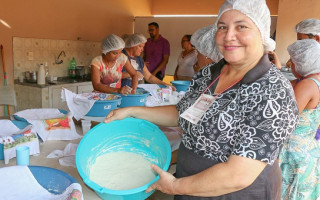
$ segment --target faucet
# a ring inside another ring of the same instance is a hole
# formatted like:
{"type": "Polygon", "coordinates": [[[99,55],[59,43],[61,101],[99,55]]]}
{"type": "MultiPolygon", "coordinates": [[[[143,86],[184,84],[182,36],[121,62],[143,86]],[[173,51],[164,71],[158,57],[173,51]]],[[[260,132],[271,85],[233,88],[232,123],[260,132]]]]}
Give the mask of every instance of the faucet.
{"type": "Polygon", "coordinates": [[[62,64],[63,62],[63,60],[59,60],[59,59],[62,54],[65,58],[66,56],[66,55],[64,51],[61,51],[55,61],[56,64],[62,64]]]}

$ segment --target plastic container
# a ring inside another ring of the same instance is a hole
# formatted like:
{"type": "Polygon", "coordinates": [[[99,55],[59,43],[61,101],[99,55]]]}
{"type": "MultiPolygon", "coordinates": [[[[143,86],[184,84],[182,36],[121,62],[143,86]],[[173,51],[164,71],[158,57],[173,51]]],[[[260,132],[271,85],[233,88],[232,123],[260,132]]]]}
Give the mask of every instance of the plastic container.
{"type": "Polygon", "coordinates": [[[171,84],[176,88],[177,92],[183,91],[186,92],[188,90],[189,86],[191,83],[191,81],[181,81],[177,80],[179,81],[171,81],[171,84]]]}
{"type": "Polygon", "coordinates": [[[29,165],[30,149],[28,146],[19,146],[17,147],[16,148],[16,164],[19,165],[29,165]]]}
{"type": "Polygon", "coordinates": [[[141,88],[139,88],[136,90],[136,94],[129,94],[125,96],[120,94],[122,99],[120,104],[119,106],[120,108],[134,106],[145,106],[147,96],[151,94],[147,91],[141,88]]]}
{"type": "Polygon", "coordinates": [[[109,152],[125,151],[132,152],[142,155],[151,162],[157,165],[164,170],[167,171],[169,167],[171,159],[171,149],[169,141],[165,135],[156,125],[144,120],[132,118],[126,118],[126,119],[114,121],[110,123],[100,123],[93,128],[81,139],[76,152],[76,166],[79,173],[85,184],[94,190],[102,199],[113,200],[129,200],[138,199],[140,200],[148,198],[153,192],[145,193],[145,190],[159,178],[158,174],[155,179],[140,187],[128,190],[113,190],[102,187],[90,180],[90,166],[95,162],[96,158],[109,152]]]}
{"type": "Polygon", "coordinates": [[[118,96],[118,99],[110,100],[100,101],[96,101],[89,111],[86,115],[86,116],[97,117],[103,117],[107,116],[110,111],[116,109],[118,105],[119,105],[122,100],[122,97],[118,96]]]}
{"type": "Polygon", "coordinates": [[[44,85],[46,83],[45,78],[46,74],[45,69],[43,64],[40,64],[39,70],[38,73],[37,84],[42,85],[44,85]]]}
{"type": "Polygon", "coordinates": [[[33,175],[39,184],[48,191],[53,194],[62,194],[66,189],[68,187],[73,183],[78,183],[75,178],[70,175],[67,173],[57,169],[41,166],[28,166],[33,175]]]}

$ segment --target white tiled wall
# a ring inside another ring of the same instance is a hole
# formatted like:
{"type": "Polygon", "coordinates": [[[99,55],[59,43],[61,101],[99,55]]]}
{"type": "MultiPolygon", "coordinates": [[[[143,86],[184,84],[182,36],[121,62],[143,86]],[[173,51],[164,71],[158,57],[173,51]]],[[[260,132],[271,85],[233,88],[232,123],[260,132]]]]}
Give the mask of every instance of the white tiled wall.
{"type": "Polygon", "coordinates": [[[14,71],[14,78],[17,79],[20,75],[24,75],[24,71],[38,71],[39,64],[47,62],[49,70],[50,75],[57,76],[57,77],[68,76],[68,69],[69,63],[74,56],[78,65],[89,67],[92,59],[97,56],[101,54],[100,46],[100,42],[81,41],[63,40],[42,39],[14,37],[13,40],[13,49],[14,71]],[[67,57],[61,56],[59,60],[63,60],[63,64],[56,64],[55,61],[57,57],[61,51],[65,51],[67,57]],[[29,53],[33,54],[33,58],[28,57],[29,53]]]}

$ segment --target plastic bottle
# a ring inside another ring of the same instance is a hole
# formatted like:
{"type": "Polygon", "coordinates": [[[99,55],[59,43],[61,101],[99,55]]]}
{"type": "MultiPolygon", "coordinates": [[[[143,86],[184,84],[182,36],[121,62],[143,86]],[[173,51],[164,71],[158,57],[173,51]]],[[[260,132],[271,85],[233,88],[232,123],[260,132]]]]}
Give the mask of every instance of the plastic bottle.
{"type": "Polygon", "coordinates": [[[45,69],[43,64],[40,64],[40,66],[38,72],[37,84],[42,85],[46,84],[45,83],[45,69]]]}
{"type": "Polygon", "coordinates": [[[70,60],[69,70],[69,74],[70,78],[75,78],[76,76],[76,61],[74,57],[73,57],[71,61],[70,60]]]}
{"type": "Polygon", "coordinates": [[[44,63],[45,73],[45,79],[48,83],[50,81],[50,77],[48,63],[46,62],[44,63]]]}

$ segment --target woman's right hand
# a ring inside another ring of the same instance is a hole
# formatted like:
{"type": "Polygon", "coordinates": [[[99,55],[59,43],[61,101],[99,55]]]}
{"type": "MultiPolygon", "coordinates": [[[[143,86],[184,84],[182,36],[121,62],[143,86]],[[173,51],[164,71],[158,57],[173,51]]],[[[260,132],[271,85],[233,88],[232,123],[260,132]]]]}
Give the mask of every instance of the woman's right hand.
{"type": "Polygon", "coordinates": [[[124,95],[131,94],[132,88],[128,86],[123,86],[125,87],[121,87],[119,91],[120,94],[124,95]]]}
{"type": "Polygon", "coordinates": [[[131,116],[130,113],[129,108],[119,108],[121,109],[116,109],[109,112],[109,113],[106,117],[104,121],[106,123],[112,122],[112,121],[116,120],[120,120],[131,116]]]}

